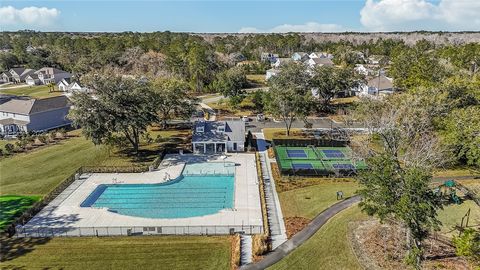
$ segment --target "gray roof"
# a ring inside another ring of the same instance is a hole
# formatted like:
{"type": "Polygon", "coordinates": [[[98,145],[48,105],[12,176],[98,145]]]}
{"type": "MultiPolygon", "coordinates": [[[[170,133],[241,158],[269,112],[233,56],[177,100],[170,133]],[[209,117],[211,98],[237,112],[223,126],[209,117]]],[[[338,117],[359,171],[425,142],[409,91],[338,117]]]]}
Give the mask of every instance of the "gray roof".
{"type": "Polygon", "coordinates": [[[70,107],[68,98],[64,96],[59,96],[57,97],[53,97],[42,99],[25,99],[15,98],[8,101],[0,105],[0,111],[3,112],[15,113],[27,115],[40,112],[56,109],[70,107]]]}
{"type": "Polygon", "coordinates": [[[52,74],[68,73],[67,71],[62,70],[55,68],[49,67],[45,67],[40,69],[35,72],[37,74],[41,73],[45,74],[54,75],[52,74]]]}
{"type": "Polygon", "coordinates": [[[9,70],[11,74],[13,72],[19,76],[25,71],[25,68],[13,68],[9,70]]]}
{"type": "Polygon", "coordinates": [[[32,73],[30,74],[25,78],[29,78],[30,76],[30,78],[36,80],[34,79],[38,79],[38,74],[32,73]]]}
{"type": "Polygon", "coordinates": [[[393,88],[393,84],[392,80],[391,80],[384,75],[380,75],[370,79],[369,81],[368,79],[367,85],[370,87],[374,87],[378,89],[379,91],[384,90],[391,89],[393,88]]]}
{"type": "Polygon", "coordinates": [[[4,72],[0,75],[4,76],[8,76],[6,77],[10,78],[12,77],[12,74],[8,72],[4,72]]]}
{"type": "Polygon", "coordinates": [[[208,141],[213,142],[236,141],[245,141],[245,123],[242,121],[197,121],[195,124],[195,128],[192,139],[192,142],[204,142],[208,141]],[[204,126],[204,132],[196,132],[196,128],[202,125],[204,126]],[[225,126],[225,132],[217,132],[217,128],[220,126],[225,126]]]}
{"type": "Polygon", "coordinates": [[[332,66],[334,65],[333,61],[328,58],[313,58],[310,60],[314,61],[315,64],[319,65],[332,66]]]}

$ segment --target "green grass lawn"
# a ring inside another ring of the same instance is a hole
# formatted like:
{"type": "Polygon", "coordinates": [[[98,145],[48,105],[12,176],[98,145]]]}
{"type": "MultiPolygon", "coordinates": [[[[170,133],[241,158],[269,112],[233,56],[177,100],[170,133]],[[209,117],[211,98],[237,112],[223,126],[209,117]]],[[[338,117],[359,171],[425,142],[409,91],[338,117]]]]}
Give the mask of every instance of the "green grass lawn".
{"type": "Polygon", "coordinates": [[[3,269],[129,269],[230,269],[231,242],[229,237],[190,236],[186,237],[162,237],[150,236],[148,237],[110,237],[98,238],[82,237],[43,239],[10,239],[8,243],[2,243],[2,253],[7,259],[0,264],[3,269]],[[8,252],[9,246],[14,248],[8,252]]]}
{"type": "Polygon", "coordinates": [[[260,85],[266,85],[266,79],[265,81],[266,75],[264,74],[249,74],[247,75],[246,76],[248,81],[252,81],[250,82],[260,85]]]}
{"type": "Polygon", "coordinates": [[[293,217],[297,216],[312,219],[321,212],[337,202],[336,196],[336,192],[342,190],[345,198],[352,196],[359,187],[357,183],[353,181],[346,181],[326,179],[319,178],[316,183],[310,186],[294,189],[279,193],[279,197],[284,217],[293,217]]]}
{"type": "Polygon", "coordinates": [[[29,96],[33,98],[40,98],[38,99],[57,96],[62,95],[62,92],[57,91],[53,92],[50,92],[50,88],[48,86],[42,85],[40,86],[28,86],[16,88],[8,89],[9,88],[5,89],[0,88],[0,94],[8,94],[20,96],[29,96]]]}
{"type": "Polygon", "coordinates": [[[279,262],[268,269],[304,269],[308,270],[315,269],[347,269],[349,270],[362,269],[355,256],[350,246],[347,234],[349,222],[363,220],[367,217],[361,212],[357,205],[343,211],[334,217],[326,224],[313,236],[302,245],[279,262]]]}
{"type": "Polygon", "coordinates": [[[462,218],[467,212],[470,209],[469,227],[476,226],[480,226],[480,208],[474,201],[470,200],[464,200],[460,205],[454,204],[448,205],[442,210],[438,211],[438,219],[442,222],[441,233],[451,237],[455,232],[455,234],[459,232],[454,230],[454,226],[460,226],[462,218]]]}
{"type": "Polygon", "coordinates": [[[147,145],[142,145],[140,158],[130,155],[126,152],[118,151],[110,147],[102,146],[96,146],[90,141],[81,136],[71,138],[61,141],[56,145],[47,146],[24,153],[18,153],[11,157],[0,159],[0,195],[12,194],[21,195],[45,195],[78,168],[85,165],[112,166],[120,166],[143,165],[150,164],[155,158],[161,150],[163,145],[170,143],[169,138],[176,142],[179,138],[174,138],[174,134],[184,135],[183,131],[172,132],[168,131],[157,131],[157,135],[162,135],[166,142],[160,143],[154,143],[147,145]]]}
{"type": "Polygon", "coordinates": [[[5,196],[0,196],[0,231],[4,229],[6,225],[7,226],[11,224],[16,217],[20,216],[23,211],[27,209],[37,201],[41,198],[38,196],[23,196],[7,195],[5,196]]]}

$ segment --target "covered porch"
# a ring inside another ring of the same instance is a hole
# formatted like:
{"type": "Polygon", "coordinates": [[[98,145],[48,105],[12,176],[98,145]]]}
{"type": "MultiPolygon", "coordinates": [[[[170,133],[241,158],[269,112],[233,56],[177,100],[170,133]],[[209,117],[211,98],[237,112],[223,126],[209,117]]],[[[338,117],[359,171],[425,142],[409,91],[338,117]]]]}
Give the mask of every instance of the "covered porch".
{"type": "Polygon", "coordinates": [[[0,134],[7,135],[15,135],[19,133],[26,132],[27,132],[27,124],[30,122],[18,120],[11,118],[6,118],[8,119],[4,119],[0,120],[0,134]]]}
{"type": "Polygon", "coordinates": [[[196,153],[210,154],[219,153],[226,153],[227,151],[227,142],[218,142],[208,141],[206,142],[192,142],[193,148],[193,152],[196,153]]]}

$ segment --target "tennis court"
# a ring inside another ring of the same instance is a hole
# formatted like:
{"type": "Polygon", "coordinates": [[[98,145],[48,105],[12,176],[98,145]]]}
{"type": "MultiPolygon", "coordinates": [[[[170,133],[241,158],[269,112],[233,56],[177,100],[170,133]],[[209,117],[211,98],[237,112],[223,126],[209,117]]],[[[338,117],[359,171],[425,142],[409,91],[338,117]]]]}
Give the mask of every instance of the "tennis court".
{"type": "Polygon", "coordinates": [[[312,175],[327,175],[332,173],[341,171],[346,172],[351,172],[364,167],[364,162],[355,163],[351,160],[352,152],[349,147],[323,147],[305,146],[301,147],[297,146],[275,146],[275,150],[278,164],[283,172],[305,172],[310,171],[312,175]]]}

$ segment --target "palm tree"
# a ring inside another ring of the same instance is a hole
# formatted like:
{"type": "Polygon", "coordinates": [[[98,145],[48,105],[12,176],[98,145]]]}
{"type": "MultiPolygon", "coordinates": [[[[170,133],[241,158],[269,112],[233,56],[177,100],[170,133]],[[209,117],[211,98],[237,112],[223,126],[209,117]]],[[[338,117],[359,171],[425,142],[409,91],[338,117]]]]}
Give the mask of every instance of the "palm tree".
{"type": "Polygon", "coordinates": [[[48,83],[47,85],[49,88],[49,92],[54,92],[55,88],[54,90],[55,84],[53,83],[48,83]]]}

